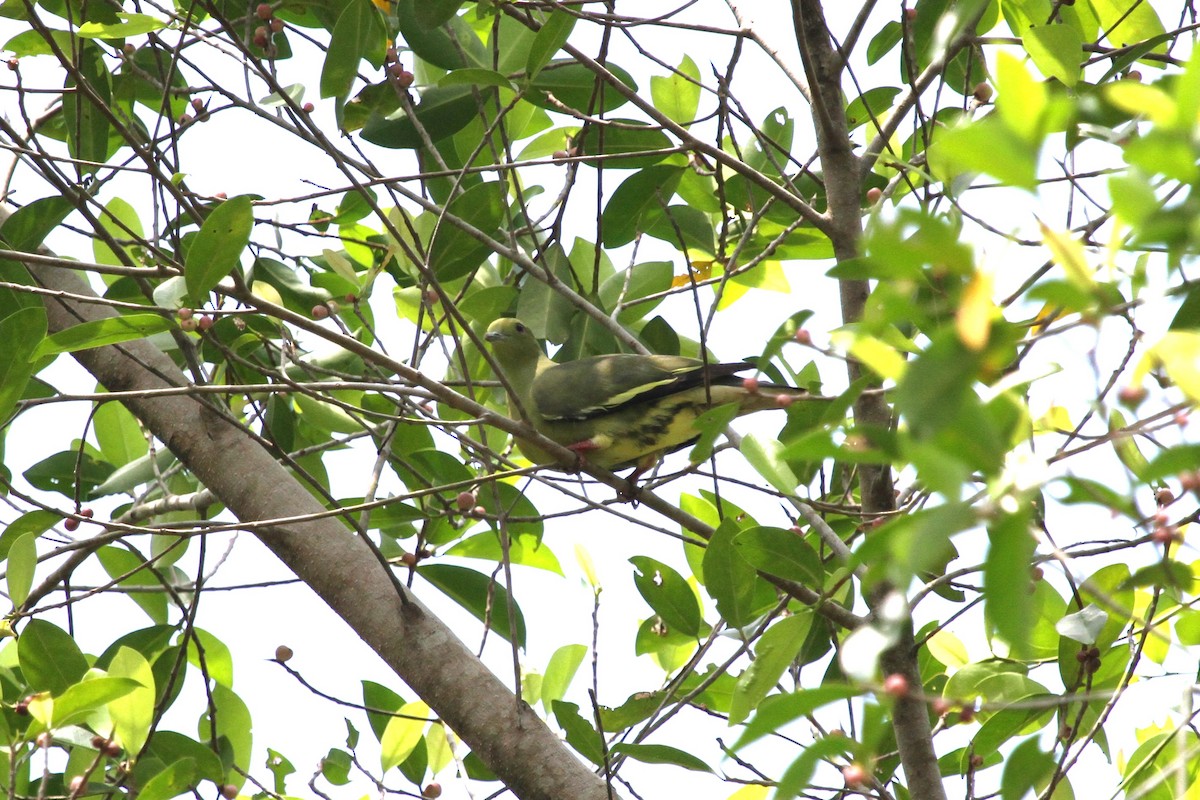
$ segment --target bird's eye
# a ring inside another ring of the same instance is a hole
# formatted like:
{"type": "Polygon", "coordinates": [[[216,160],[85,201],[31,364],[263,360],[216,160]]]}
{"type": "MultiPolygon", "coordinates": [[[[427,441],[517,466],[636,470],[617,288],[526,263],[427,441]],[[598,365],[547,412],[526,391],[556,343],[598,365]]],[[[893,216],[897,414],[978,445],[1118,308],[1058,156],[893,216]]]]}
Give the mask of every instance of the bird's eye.
{"type": "Polygon", "coordinates": [[[523,324],[519,323],[515,325],[515,330],[519,333],[524,333],[526,330],[523,324]]]}

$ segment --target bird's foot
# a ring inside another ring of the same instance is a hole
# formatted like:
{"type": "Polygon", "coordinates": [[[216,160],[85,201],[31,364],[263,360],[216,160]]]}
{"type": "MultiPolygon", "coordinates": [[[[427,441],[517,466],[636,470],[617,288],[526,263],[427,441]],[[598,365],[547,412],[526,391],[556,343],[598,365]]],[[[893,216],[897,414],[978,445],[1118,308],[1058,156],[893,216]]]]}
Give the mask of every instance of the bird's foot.
{"type": "Polygon", "coordinates": [[[618,491],[618,499],[637,505],[639,492],[638,483],[639,478],[654,467],[659,462],[658,454],[654,453],[644,457],[636,463],[635,468],[626,479],[626,487],[618,491]]]}
{"type": "Polygon", "coordinates": [[[570,450],[575,453],[576,457],[575,463],[572,472],[577,473],[581,471],[586,461],[586,454],[595,450],[599,449],[600,445],[591,439],[588,439],[565,446],[570,450]]]}

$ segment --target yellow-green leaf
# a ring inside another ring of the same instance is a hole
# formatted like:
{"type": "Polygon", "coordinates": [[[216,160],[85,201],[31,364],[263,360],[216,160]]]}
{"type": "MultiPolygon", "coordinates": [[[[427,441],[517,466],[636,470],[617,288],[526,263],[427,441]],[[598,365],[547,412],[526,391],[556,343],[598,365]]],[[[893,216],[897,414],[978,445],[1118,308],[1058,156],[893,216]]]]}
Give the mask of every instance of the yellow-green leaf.
{"type": "Polygon", "coordinates": [[[131,648],[122,646],[109,664],[109,676],[128,678],[137,682],[139,687],[109,702],[107,706],[116,737],[129,753],[138,753],[144,745],[154,718],[155,692],[155,682],[151,666],[142,654],[131,648]]]}

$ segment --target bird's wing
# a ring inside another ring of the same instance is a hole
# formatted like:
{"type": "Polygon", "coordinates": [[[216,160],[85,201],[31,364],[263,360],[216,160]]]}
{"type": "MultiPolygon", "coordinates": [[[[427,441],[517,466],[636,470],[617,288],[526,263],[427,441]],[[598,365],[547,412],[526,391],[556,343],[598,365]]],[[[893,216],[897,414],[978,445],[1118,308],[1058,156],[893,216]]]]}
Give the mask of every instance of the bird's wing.
{"type": "Polygon", "coordinates": [[[622,354],[594,357],[545,367],[538,372],[533,385],[533,395],[540,414],[547,420],[584,420],[610,414],[629,404],[647,402],[709,384],[728,382],[733,374],[752,367],[745,363],[723,364],[706,364],[698,360],[673,356],[650,356],[622,354]]]}

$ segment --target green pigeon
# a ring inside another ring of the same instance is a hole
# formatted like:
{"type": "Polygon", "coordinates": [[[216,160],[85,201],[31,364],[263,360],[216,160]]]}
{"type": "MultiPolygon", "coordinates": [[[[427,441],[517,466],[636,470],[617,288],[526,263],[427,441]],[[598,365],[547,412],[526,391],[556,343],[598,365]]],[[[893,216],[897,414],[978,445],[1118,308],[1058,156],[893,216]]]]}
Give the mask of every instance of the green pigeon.
{"type": "MultiPolygon", "coordinates": [[[[559,364],[546,357],[529,327],[516,318],[499,318],[490,325],[485,336],[507,385],[510,417],[525,422],[550,439],[577,453],[591,464],[613,471],[636,466],[632,480],[656,463],[660,455],[691,444],[701,435],[693,424],[706,410],[736,402],[739,415],[775,408],[784,408],[797,399],[813,397],[804,390],[735,377],[737,373],[755,368],[751,363],[710,363],[680,356],[621,354],[595,356],[559,364]]],[[[559,460],[531,443],[517,442],[522,454],[537,464],[555,464],[559,460]]]]}

